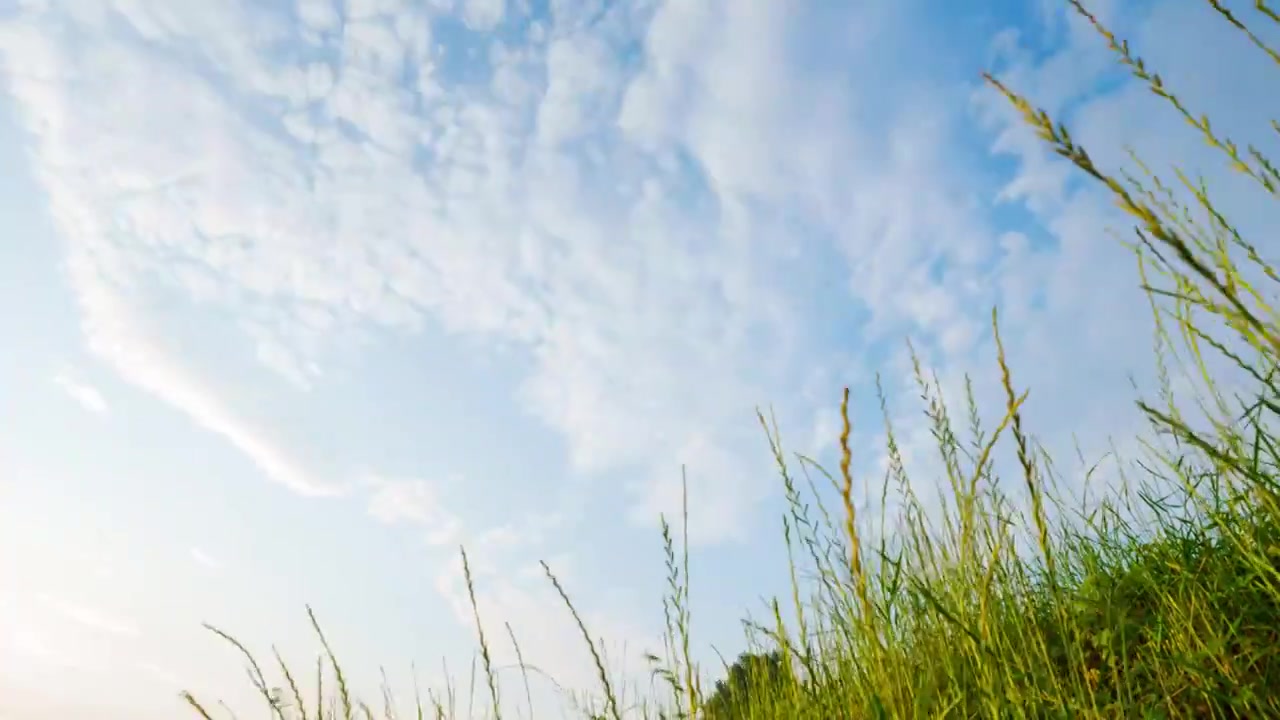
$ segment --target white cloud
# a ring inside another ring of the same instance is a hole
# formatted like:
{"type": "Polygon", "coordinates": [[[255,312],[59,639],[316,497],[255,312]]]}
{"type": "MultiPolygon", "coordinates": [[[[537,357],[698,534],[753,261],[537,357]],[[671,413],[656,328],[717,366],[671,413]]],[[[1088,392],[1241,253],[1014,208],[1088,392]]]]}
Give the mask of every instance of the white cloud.
{"type": "Polygon", "coordinates": [[[65,372],[60,372],[54,376],[54,382],[62,389],[76,402],[87,411],[97,415],[106,415],[109,411],[108,403],[99,390],[91,385],[77,379],[65,372]]]}
{"type": "Polygon", "coordinates": [[[189,686],[177,673],[150,662],[144,662],[138,664],[138,668],[149,674],[174,691],[184,690],[189,686]]]}
{"type": "MultiPolygon", "coordinates": [[[[37,171],[70,249],[71,268],[91,346],[128,379],[167,401],[253,458],[268,476],[306,494],[331,490],[227,406],[146,328],[149,297],[161,292],[232,312],[263,362],[302,387],[318,378],[326,350],[371,324],[407,332],[432,319],[447,329],[525,345],[535,361],[522,394],[530,412],[564,434],[575,468],[590,475],[613,471],[668,478],[689,462],[693,501],[708,516],[696,526],[702,540],[733,534],[765,489],[738,466],[736,449],[751,433],[751,406],[779,392],[784,361],[795,352],[786,299],[770,281],[774,252],[750,213],[731,198],[718,218],[715,191],[773,191],[765,179],[786,157],[776,150],[760,163],[721,148],[708,155],[717,185],[709,191],[671,162],[670,147],[651,157],[626,144],[606,143],[627,78],[601,62],[593,71],[570,59],[613,55],[644,32],[644,9],[614,9],[577,35],[557,38],[548,64],[535,52],[496,53],[492,90],[444,83],[428,68],[407,86],[399,72],[403,58],[429,55],[393,12],[350,18],[332,50],[340,60],[333,85],[316,80],[315,64],[289,65],[267,51],[285,29],[245,7],[189,11],[137,0],[121,10],[144,40],[118,35],[107,25],[82,34],[66,31],[54,8],[27,11],[6,26],[4,48],[11,90],[37,143],[37,171]],[[525,119],[536,115],[551,139],[570,147],[533,143],[525,119]],[[265,118],[285,117],[283,131],[265,118]]],[[[717,72],[728,73],[774,20],[747,13],[714,48],[725,47],[717,72]]],[[[749,103],[748,88],[735,81],[722,109],[699,116],[701,143],[713,142],[711,125],[769,105],[749,103]]],[[[758,83],[776,93],[790,81],[760,62],[758,83]]],[[[784,126],[772,121],[740,139],[761,147],[784,126]]],[[[567,7],[557,10],[566,23],[579,21],[567,7]]],[[[639,499],[667,496],[637,489],[639,499]]]]}
{"type": "MultiPolygon", "coordinates": [[[[442,77],[433,63],[435,41],[424,9],[388,1],[348,12],[342,34],[328,34],[338,21],[309,4],[301,16],[317,34],[303,36],[247,5],[197,11],[137,0],[124,13],[146,40],[140,43],[103,26],[82,37],[60,31],[56,18],[31,11],[6,27],[9,84],[38,143],[37,168],[71,248],[72,272],[92,346],[127,376],[247,453],[271,477],[304,493],[332,489],[243,421],[144,328],[147,292],[170,292],[232,313],[263,363],[303,388],[320,378],[326,353],[369,326],[409,333],[426,323],[526,348],[533,362],[520,394],[526,410],[563,435],[573,468],[586,476],[625,473],[638,519],[676,510],[680,463],[688,464],[695,542],[745,536],[753,510],[769,491],[766,475],[750,472],[765,455],[752,415],[755,404],[776,402],[783,423],[809,410],[800,363],[832,373],[842,358],[810,354],[803,319],[813,302],[839,302],[806,286],[841,254],[848,262],[847,290],[871,324],[856,330],[865,346],[911,333],[933,363],[955,367],[983,357],[989,306],[1008,306],[1009,340],[1031,353],[1047,332],[1031,301],[1044,294],[1067,337],[1087,333],[1081,354],[1137,327],[1074,289],[1088,283],[1124,288],[1131,275],[1103,236],[1048,252],[1001,240],[972,189],[971,169],[953,158],[957,94],[922,80],[890,84],[843,70],[893,51],[902,31],[875,6],[848,9],[839,63],[794,62],[790,40],[810,18],[803,9],[765,3],[649,3],[597,13],[558,3],[546,45],[492,48],[489,87],[442,77]],[[324,46],[329,62],[284,60],[269,49],[286,40],[324,46]],[[891,92],[896,103],[878,114],[861,112],[857,92],[891,92]],[[639,68],[612,61],[638,40],[645,48],[639,68]],[[1076,324],[1085,307],[1108,321],[1108,332],[1076,324]],[[199,48],[178,64],[173,48],[199,48]]],[[[1010,183],[1005,197],[1045,203],[1066,173],[1059,163],[1010,183]]],[[[1104,67],[1073,34],[1067,59],[1045,63],[1044,78],[1065,77],[1053,67],[1104,67]]],[[[1109,216],[1092,211],[1072,217],[1081,236],[1095,232],[1109,216]]],[[[1037,153],[1012,130],[998,145],[1037,153]]],[[[1059,90],[1064,103],[1084,86],[1059,90]]]]}
{"type": "MultiPolygon", "coordinates": [[[[70,271],[82,310],[82,322],[90,348],[117,370],[123,378],[180,410],[199,426],[221,437],[252,460],[269,479],[305,496],[330,496],[340,492],[338,488],[314,478],[298,461],[270,442],[226,405],[213,390],[170,356],[162,341],[145,327],[144,321],[101,274],[106,268],[78,251],[70,259],[70,271]]],[[[102,248],[102,257],[111,257],[110,248],[102,248]]]]}
{"type": "Polygon", "coordinates": [[[602,121],[608,121],[610,95],[617,91],[621,71],[610,47],[602,38],[584,34],[553,38],[546,51],[548,82],[545,93],[538,107],[537,122],[538,139],[543,143],[552,146],[581,137],[583,132],[599,126],[602,121]]]}
{"type": "MultiPolygon", "coordinates": [[[[889,92],[884,84],[790,61],[788,42],[804,11],[766,3],[645,3],[600,14],[558,3],[546,45],[493,48],[489,88],[438,76],[428,16],[402,2],[370,3],[340,17],[327,2],[300,5],[305,35],[254,4],[190,7],[138,0],[117,7],[144,40],[118,35],[89,12],[71,20],[93,32],[63,32],[54,7],[20,13],[4,32],[9,85],[38,144],[37,169],[71,248],[72,270],[92,345],[124,374],[248,453],[270,476],[306,493],[326,488],[284,451],[263,439],[146,333],[145,291],[154,285],[233,313],[262,362],[303,387],[319,378],[326,351],[368,325],[409,332],[426,322],[526,347],[535,361],[521,394],[530,412],[564,434],[575,469],[590,474],[620,471],[648,478],[636,492],[638,516],[671,509],[679,462],[688,461],[699,539],[732,537],[767,489],[748,472],[753,404],[786,399],[801,385],[795,363],[825,364],[804,355],[803,284],[830,249],[804,235],[829,238],[850,263],[849,293],[872,316],[863,343],[914,335],[934,361],[953,366],[983,357],[987,307],[1003,303],[1014,349],[1030,353],[1059,329],[1086,355],[1143,326],[1137,312],[1120,317],[1078,287],[1129,288],[1132,275],[1101,230],[1112,216],[1065,192],[1069,171],[1019,129],[1002,129],[995,148],[1018,153],[1023,166],[1002,197],[1026,202],[1058,232],[1080,237],[1050,251],[1029,248],[990,225],[964,165],[952,159],[956,93],[933,94],[929,79],[893,84],[894,106],[877,116],[859,111],[858,91],[889,92]],[[322,48],[329,61],[283,59],[270,49],[289,40],[322,48]],[[645,44],[639,69],[612,61],[636,40],[645,44]],[[805,229],[782,221],[805,216],[805,229]],[[406,83],[403,66],[419,68],[406,83]]],[[[1006,35],[1003,53],[1018,63],[1010,77],[1044,88],[1051,108],[1076,100],[1109,61],[1074,20],[1064,50],[1033,66],[1006,35]]],[[[896,36],[880,9],[849,9],[841,67],[879,58],[896,36]]],[[[469,3],[458,11],[487,28],[502,17],[469,3]]],[[[1070,371],[1065,355],[1046,367],[1070,371]]],[[[1144,344],[1124,345],[1135,360],[1144,344]]],[[[805,404],[788,403],[784,420],[805,404]]]]}
{"type": "Polygon", "coordinates": [[[136,637],[140,635],[138,627],[132,621],[114,616],[110,613],[99,608],[43,595],[40,597],[44,602],[67,618],[89,629],[100,632],[123,637],[136,637]]]}
{"type": "Polygon", "coordinates": [[[327,32],[339,29],[341,22],[341,16],[336,7],[334,0],[298,0],[295,4],[296,11],[299,19],[305,27],[314,31],[327,32]]]}
{"type": "Polygon", "coordinates": [[[372,489],[368,504],[368,511],[376,520],[389,525],[403,523],[415,525],[424,532],[427,543],[432,546],[453,546],[461,531],[461,521],[442,504],[437,487],[422,480],[410,479],[388,479],[370,475],[364,480],[372,489]]]}
{"type": "Polygon", "coordinates": [[[506,0],[461,0],[463,5],[463,18],[469,28],[479,31],[491,30],[501,23],[506,13],[506,0]]]}
{"type": "Polygon", "coordinates": [[[191,559],[199,565],[209,570],[222,570],[223,564],[220,560],[199,547],[192,547],[189,552],[191,559]]]}
{"type": "Polygon", "coordinates": [[[41,664],[67,670],[84,671],[83,663],[72,654],[57,650],[40,633],[29,627],[16,627],[7,630],[10,634],[5,653],[11,655],[11,661],[41,664]]]}

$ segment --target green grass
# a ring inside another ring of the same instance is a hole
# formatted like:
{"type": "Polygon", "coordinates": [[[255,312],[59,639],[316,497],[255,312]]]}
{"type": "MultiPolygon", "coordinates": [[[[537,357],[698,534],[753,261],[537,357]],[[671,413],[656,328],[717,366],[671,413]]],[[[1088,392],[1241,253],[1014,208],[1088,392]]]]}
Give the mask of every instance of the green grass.
{"type": "MultiPolygon", "coordinates": [[[[663,656],[649,656],[664,695],[624,704],[566,589],[544,564],[548,578],[578,625],[601,678],[591,717],[724,718],[1149,717],[1187,718],[1280,717],[1280,456],[1270,422],[1280,410],[1280,328],[1270,302],[1280,277],[1214,205],[1207,190],[1180,174],[1176,190],[1137,162],[1138,175],[1106,172],[1054,121],[1013,90],[988,77],[1049,146],[1103,186],[1134,219],[1131,244],[1155,320],[1156,398],[1137,401],[1151,425],[1139,457],[1108,465],[1122,481],[1088,505],[1066,499],[1050,459],[1023,424],[1022,407],[1028,399],[1005,360],[996,314],[992,314],[998,352],[993,366],[1006,392],[1005,413],[994,426],[983,426],[970,390],[961,424],[936,383],[917,363],[916,375],[946,476],[941,514],[931,513],[911,489],[886,411],[889,469],[881,482],[879,527],[896,530],[871,537],[855,511],[846,389],[840,467],[833,472],[783,450],[776,425],[760,415],[790,507],[783,537],[791,559],[792,595],[773,601],[768,623],[747,622],[753,652],[720,673],[725,679],[706,689],[692,660],[688,562],[665,519],[661,525],[669,580],[663,603],[667,625],[663,656]],[[1016,478],[998,478],[992,459],[1002,452],[1015,459],[1016,478]],[[831,482],[840,505],[828,508],[816,483],[831,482]],[[1225,389],[1221,367],[1243,380],[1225,389]]],[[[277,654],[273,683],[248,651],[227,633],[215,631],[241,651],[272,718],[313,720],[393,717],[389,698],[379,712],[350,695],[342,670],[311,615],[325,653],[307,693],[277,654]]],[[[1280,192],[1280,174],[1262,153],[1220,136],[1082,6],[1072,2],[1126,67],[1222,154],[1224,161],[1274,197],[1280,192]]],[[[471,704],[497,719],[504,709],[484,633],[478,635],[487,698],[471,704]]],[[[417,700],[415,717],[461,718],[453,690],[417,700]]],[[[1240,17],[1212,0],[1205,0],[1271,63],[1280,61],[1240,17]]],[[[1280,23],[1276,12],[1259,1],[1255,22],[1280,23]]],[[[198,716],[213,717],[195,696],[184,696],[198,716]]]]}

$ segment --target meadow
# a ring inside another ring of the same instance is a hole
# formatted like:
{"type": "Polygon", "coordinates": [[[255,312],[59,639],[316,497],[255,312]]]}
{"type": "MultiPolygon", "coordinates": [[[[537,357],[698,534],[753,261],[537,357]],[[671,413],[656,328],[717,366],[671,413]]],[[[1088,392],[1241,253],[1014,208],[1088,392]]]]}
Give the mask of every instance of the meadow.
{"type": "MultiPolygon", "coordinates": [[[[1007,397],[1002,418],[984,426],[971,393],[959,403],[945,400],[935,379],[917,363],[916,375],[946,477],[929,479],[944,490],[940,514],[909,483],[886,411],[889,469],[881,481],[878,525],[895,532],[870,534],[855,509],[846,388],[842,397],[841,461],[832,469],[786,451],[768,414],[759,415],[790,510],[783,536],[791,559],[792,596],[773,600],[769,622],[747,622],[751,651],[720,669],[697,667],[690,657],[696,637],[687,605],[688,559],[670,522],[661,525],[669,583],[662,601],[668,626],[662,656],[651,656],[656,690],[635,701],[612,683],[609,668],[550,566],[545,574],[582,630],[583,648],[599,669],[599,685],[583,704],[583,718],[703,718],[707,720],[789,718],[1280,718],[1280,451],[1269,427],[1280,410],[1280,321],[1273,302],[1280,275],[1215,205],[1208,189],[1182,174],[1168,183],[1134,157],[1107,159],[1128,163],[1133,172],[1108,172],[1057,122],[1016,89],[986,75],[989,92],[1002,94],[1047,145],[1108,192],[1134,223],[1117,241],[1131,245],[1139,282],[1150,300],[1159,388],[1136,402],[1150,424],[1139,457],[1116,463],[1122,481],[1086,504],[1063,492],[1056,467],[1022,420],[1028,394],[1005,359],[996,310],[991,317],[998,353],[989,372],[998,373],[1007,397]],[[1002,452],[1016,458],[1016,474],[999,478],[993,458],[1002,452]],[[1241,382],[1223,383],[1222,366],[1241,382]]],[[[241,651],[268,713],[278,720],[394,718],[389,702],[355,699],[314,615],[310,616],[327,660],[303,676],[276,656],[266,663],[221,629],[214,631],[241,651]]],[[[1223,136],[1079,2],[1072,9],[1090,22],[1121,64],[1219,153],[1223,161],[1274,198],[1280,195],[1280,172],[1260,150],[1223,136]]],[[[470,689],[478,711],[494,719],[504,716],[487,637],[478,633],[479,679],[470,689]]],[[[1265,62],[1280,65],[1280,54],[1261,39],[1244,19],[1214,0],[1205,0],[1265,62]]],[[[418,695],[413,718],[461,718],[455,693],[418,695]]],[[[222,716],[209,699],[184,695],[196,718],[222,716]]],[[[1280,14],[1259,0],[1251,22],[1280,24],[1280,14]]]]}

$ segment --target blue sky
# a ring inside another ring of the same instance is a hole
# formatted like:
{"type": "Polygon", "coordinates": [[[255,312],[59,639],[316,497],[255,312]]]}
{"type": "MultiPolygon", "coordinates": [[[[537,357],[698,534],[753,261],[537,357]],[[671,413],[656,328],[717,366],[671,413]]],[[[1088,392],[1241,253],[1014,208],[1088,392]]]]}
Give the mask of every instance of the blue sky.
{"type": "MultiPolygon", "coordinates": [[[[988,67],[1068,121],[1096,157],[1118,162],[1127,143],[1159,170],[1176,158],[1214,178],[1245,229],[1260,224],[1264,203],[1228,175],[1176,119],[1116,70],[1102,43],[1053,2],[744,2],[461,0],[286,0],[203,3],[162,0],[0,1],[0,304],[0,488],[0,685],[4,718],[173,718],[180,686],[243,705],[251,700],[235,654],[198,626],[204,620],[307,664],[315,652],[302,606],[310,602],[361,687],[372,687],[379,663],[403,686],[415,660],[424,686],[441,683],[441,657],[464,679],[475,641],[456,552],[465,543],[476,571],[478,600],[500,664],[513,660],[501,622],[509,620],[528,659],[571,687],[591,687],[590,661],[536,562],[550,561],[622,674],[645,677],[639,653],[660,648],[662,559],[656,519],[679,512],[681,465],[688,467],[697,652],[738,651],[741,616],[784,585],[780,493],[754,408],[772,404],[790,449],[830,458],[840,387],[853,388],[856,470],[874,485],[883,457],[873,377],[881,371],[917,484],[938,476],[903,352],[909,335],[954,399],[968,369],[990,418],[999,404],[988,318],[996,303],[1018,382],[1032,389],[1029,424],[1073,477],[1073,433],[1091,458],[1138,428],[1128,377],[1149,384],[1151,332],[1130,256],[1106,230],[1124,226],[1107,200],[1048,155],[977,78],[988,67]]],[[[1231,134],[1258,138],[1280,102],[1265,62],[1192,0],[1090,3],[1189,101],[1231,134]]]]}

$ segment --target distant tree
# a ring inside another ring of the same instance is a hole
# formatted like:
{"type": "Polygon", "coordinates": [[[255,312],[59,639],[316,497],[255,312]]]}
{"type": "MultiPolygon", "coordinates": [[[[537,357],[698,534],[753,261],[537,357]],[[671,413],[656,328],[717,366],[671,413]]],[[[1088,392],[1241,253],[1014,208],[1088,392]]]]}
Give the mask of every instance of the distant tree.
{"type": "Polygon", "coordinates": [[[768,718],[773,716],[774,706],[780,700],[785,701],[790,696],[785,691],[786,685],[793,682],[780,651],[776,650],[765,654],[743,653],[729,668],[725,678],[716,682],[714,690],[703,705],[706,720],[736,720],[750,718],[768,718]]]}

